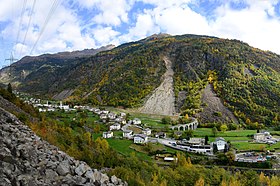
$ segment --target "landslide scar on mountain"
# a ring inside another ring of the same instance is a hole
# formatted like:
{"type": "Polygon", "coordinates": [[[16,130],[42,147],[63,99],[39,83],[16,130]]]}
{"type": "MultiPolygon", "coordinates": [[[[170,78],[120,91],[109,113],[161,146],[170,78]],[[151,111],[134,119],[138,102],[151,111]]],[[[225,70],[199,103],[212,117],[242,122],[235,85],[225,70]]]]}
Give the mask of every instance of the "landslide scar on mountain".
{"type": "Polygon", "coordinates": [[[174,115],[175,113],[175,98],[173,82],[173,78],[174,72],[172,68],[172,63],[168,57],[163,57],[166,67],[166,71],[163,76],[162,78],[163,80],[159,87],[158,87],[154,90],[152,94],[147,97],[147,100],[141,108],[139,108],[139,111],[143,113],[155,114],[164,115],[174,115]]]}
{"type": "Polygon", "coordinates": [[[231,111],[226,107],[224,105],[222,102],[222,101],[213,90],[213,86],[210,84],[208,84],[204,90],[203,93],[202,98],[202,102],[207,104],[206,105],[208,106],[204,107],[203,112],[197,114],[201,121],[206,123],[209,122],[228,122],[239,123],[237,119],[231,111]],[[220,113],[219,115],[216,113],[220,113]]]}

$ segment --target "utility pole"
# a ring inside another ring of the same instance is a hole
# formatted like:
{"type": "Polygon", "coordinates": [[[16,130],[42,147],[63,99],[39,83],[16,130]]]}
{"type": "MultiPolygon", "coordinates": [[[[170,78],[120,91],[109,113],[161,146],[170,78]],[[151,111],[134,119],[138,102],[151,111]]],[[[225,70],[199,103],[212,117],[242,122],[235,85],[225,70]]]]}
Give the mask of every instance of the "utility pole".
{"type": "Polygon", "coordinates": [[[11,52],[10,58],[4,60],[6,61],[10,61],[10,66],[9,67],[10,73],[9,71],[9,76],[11,76],[11,69],[12,67],[11,66],[13,62],[18,60],[19,59],[15,59],[13,56],[13,53],[11,52]]]}

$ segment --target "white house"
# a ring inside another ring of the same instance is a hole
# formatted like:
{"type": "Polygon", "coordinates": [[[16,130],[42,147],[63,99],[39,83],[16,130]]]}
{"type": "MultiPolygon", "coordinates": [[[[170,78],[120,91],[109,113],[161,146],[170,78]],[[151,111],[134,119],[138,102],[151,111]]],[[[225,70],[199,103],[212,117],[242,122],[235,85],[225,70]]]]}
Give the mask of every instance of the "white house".
{"type": "Polygon", "coordinates": [[[126,117],[126,113],[122,112],[121,111],[120,115],[122,118],[126,117]]]}
{"type": "Polygon", "coordinates": [[[123,124],[126,124],[126,120],[123,118],[121,118],[119,117],[115,119],[115,123],[116,122],[123,124]]]}
{"type": "Polygon", "coordinates": [[[203,138],[190,138],[188,142],[189,144],[194,145],[204,145],[205,143],[205,139],[203,138]]]}
{"type": "Polygon", "coordinates": [[[134,118],[132,121],[133,124],[136,125],[140,125],[141,124],[141,120],[138,118],[134,118]]]}
{"type": "Polygon", "coordinates": [[[39,112],[46,112],[48,110],[40,108],[39,107],[39,112]]]}
{"type": "Polygon", "coordinates": [[[139,144],[143,144],[148,142],[148,138],[147,135],[143,134],[137,134],[135,135],[134,136],[134,143],[139,144]]]}
{"type": "Polygon", "coordinates": [[[47,108],[48,113],[49,112],[52,112],[56,110],[53,108],[47,108]]]}
{"type": "Polygon", "coordinates": [[[115,120],[115,119],[117,115],[114,113],[110,112],[109,114],[108,112],[108,118],[111,120],[115,120]]]}
{"type": "Polygon", "coordinates": [[[173,157],[164,157],[164,161],[166,161],[170,162],[171,161],[172,162],[173,161],[177,162],[178,159],[173,157]]]}
{"type": "Polygon", "coordinates": [[[108,128],[111,130],[120,130],[121,129],[121,125],[118,123],[116,123],[112,125],[108,128]]]}
{"type": "Polygon", "coordinates": [[[107,131],[109,132],[103,132],[103,138],[112,138],[113,136],[113,132],[111,131],[107,131]]]}
{"type": "Polygon", "coordinates": [[[109,113],[109,111],[105,110],[100,111],[101,115],[102,114],[108,115],[109,113]]]}
{"type": "Polygon", "coordinates": [[[152,133],[151,129],[147,128],[143,130],[142,133],[148,136],[151,135],[151,131],[152,133]]]}
{"type": "Polygon", "coordinates": [[[277,143],[278,140],[277,139],[272,137],[269,132],[261,132],[263,133],[258,133],[254,134],[254,140],[259,143],[264,143],[273,144],[277,143]]]}
{"type": "Polygon", "coordinates": [[[254,134],[254,140],[257,141],[265,141],[271,139],[272,137],[269,132],[264,132],[262,133],[258,133],[254,134]]]}
{"type": "Polygon", "coordinates": [[[70,106],[69,108],[69,105],[64,105],[63,106],[62,101],[60,101],[60,105],[58,107],[61,109],[65,110],[69,110],[70,106]]]}
{"type": "Polygon", "coordinates": [[[131,130],[123,130],[123,137],[126,138],[131,139],[133,135],[133,131],[131,130]]]}
{"type": "Polygon", "coordinates": [[[214,143],[216,144],[218,152],[219,151],[224,151],[226,147],[227,142],[226,142],[224,138],[220,137],[216,138],[214,143]]]}
{"type": "Polygon", "coordinates": [[[189,146],[185,146],[187,147],[185,149],[190,152],[198,153],[207,154],[212,154],[213,150],[212,145],[193,145],[189,146]]]}
{"type": "Polygon", "coordinates": [[[93,112],[96,114],[100,115],[101,113],[100,109],[95,108],[94,110],[93,108],[93,112]]]}
{"type": "Polygon", "coordinates": [[[101,114],[100,117],[100,119],[107,119],[108,118],[106,114],[101,114]]]}

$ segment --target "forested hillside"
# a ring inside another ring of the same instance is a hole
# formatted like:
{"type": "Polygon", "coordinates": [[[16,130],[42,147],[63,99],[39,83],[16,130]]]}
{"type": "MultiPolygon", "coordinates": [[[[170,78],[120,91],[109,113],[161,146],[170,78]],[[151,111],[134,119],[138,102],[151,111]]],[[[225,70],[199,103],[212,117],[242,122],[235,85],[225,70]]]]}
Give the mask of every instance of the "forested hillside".
{"type": "MultiPolygon", "coordinates": [[[[215,118],[207,122],[238,122],[253,128],[258,128],[264,125],[279,125],[280,87],[280,56],[276,54],[251,47],[242,41],[222,39],[214,37],[190,35],[175,36],[161,35],[157,35],[138,41],[121,45],[111,50],[100,52],[95,55],[72,59],[69,65],[60,66],[57,60],[57,67],[48,68],[49,61],[45,59],[44,65],[23,77],[16,79],[13,84],[18,90],[44,96],[51,97],[65,90],[71,90],[72,94],[65,100],[73,102],[91,103],[95,105],[102,105],[132,107],[140,107],[147,98],[162,82],[162,77],[166,70],[163,57],[167,56],[171,60],[174,73],[173,78],[177,112],[201,118],[202,122],[206,122],[204,111],[210,106],[202,97],[206,87],[209,83],[223,105],[233,113],[235,117],[229,117],[220,111],[206,112],[207,118],[215,118]]],[[[19,61],[13,65],[17,70],[12,71],[12,76],[19,76],[23,70],[28,71],[28,67],[19,61]]],[[[0,80],[3,75],[3,69],[0,74],[0,80]]],[[[31,63],[36,64],[37,60],[31,63]]]]}

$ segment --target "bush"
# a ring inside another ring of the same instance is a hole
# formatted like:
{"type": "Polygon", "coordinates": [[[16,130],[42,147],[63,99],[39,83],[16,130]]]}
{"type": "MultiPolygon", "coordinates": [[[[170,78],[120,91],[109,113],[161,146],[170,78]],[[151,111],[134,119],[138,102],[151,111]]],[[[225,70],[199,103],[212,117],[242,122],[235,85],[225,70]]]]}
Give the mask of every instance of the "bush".
{"type": "Polygon", "coordinates": [[[25,115],[27,114],[21,113],[18,115],[18,119],[22,122],[25,123],[28,119],[29,118],[25,115]]]}
{"type": "Polygon", "coordinates": [[[163,124],[171,124],[171,120],[172,121],[170,117],[166,116],[164,117],[163,117],[161,121],[162,121],[163,124]]]}
{"type": "Polygon", "coordinates": [[[214,112],[214,116],[221,117],[222,115],[222,113],[217,111],[218,112],[214,112]]]}

